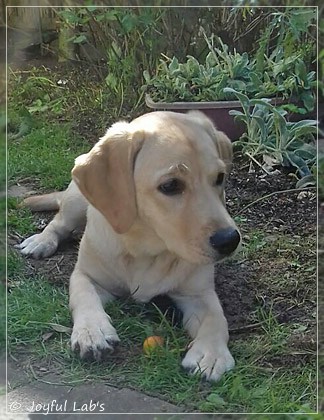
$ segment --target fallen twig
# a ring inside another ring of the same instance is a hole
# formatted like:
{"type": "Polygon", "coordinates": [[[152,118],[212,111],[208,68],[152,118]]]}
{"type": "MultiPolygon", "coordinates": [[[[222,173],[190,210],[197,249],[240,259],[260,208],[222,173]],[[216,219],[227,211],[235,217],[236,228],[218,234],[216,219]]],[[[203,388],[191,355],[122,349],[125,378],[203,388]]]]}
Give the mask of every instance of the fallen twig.
{"type": "Polygon", "coordinates": [[[256,323],[244,325],[240,327],[233,328],[229,328],[229,332],[233,333],[238,332],[242,332],[253,329],[259,327],[265,323],[267,321],[261,321],[256,323]]]}
{"type": "Polygon", "coordinates": [[[271,175],[271,173],[264,168],[252,155],[247,152],[246,151],[246,155],[256,164],[260,167],[262,171],[264,171],[267,175],[271,175]]]}

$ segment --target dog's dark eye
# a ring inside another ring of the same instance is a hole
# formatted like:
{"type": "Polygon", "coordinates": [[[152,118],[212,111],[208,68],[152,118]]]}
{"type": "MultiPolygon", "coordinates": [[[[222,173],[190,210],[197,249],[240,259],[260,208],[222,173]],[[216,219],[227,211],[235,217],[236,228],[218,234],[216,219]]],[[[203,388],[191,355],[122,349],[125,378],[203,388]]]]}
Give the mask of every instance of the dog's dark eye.
{"type": "Polygon", "coordinates": [[[159,184],[158,190],[162,193],[170,196],[175,195],[182,194],[185,188],[185,186],[184,182],[178,179],[174,178],[160,185],[159,184]]]}
{"type": "Polygon", "coordinates": [[[222,185],[224,181],[225,175],[224,173],[220,173],[219,175],[218,173],[217,179],[215,181],[214,185],[216,186],[220,186],[222,185]]]}

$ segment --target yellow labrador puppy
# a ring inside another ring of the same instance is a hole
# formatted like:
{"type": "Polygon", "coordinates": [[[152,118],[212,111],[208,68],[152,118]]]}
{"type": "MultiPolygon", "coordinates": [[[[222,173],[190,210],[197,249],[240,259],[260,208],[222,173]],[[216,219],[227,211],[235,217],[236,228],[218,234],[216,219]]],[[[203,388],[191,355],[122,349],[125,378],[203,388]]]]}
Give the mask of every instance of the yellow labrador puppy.
{"type": "Polygon", "coordinates": [[[227,347],[228,337],[227,321],[214,288],[214,264],[233,254],[240,242],[240,233],[225,207],[224,189],[226,177],[231,168],[232,146],[225,134],[216,130],[210,120],[200,112],[184,114],[169,112],[152,112],[130,122],[119,122],[113,125],[90,152],[77,158],[72,173],[73,180],[65,192],[27,198],[23,203],[34,210],[60,210],[43,232],[27,239],[19,246],[23,254],[37,258],[49,256],[55,252],[60,241],[67,237],[80,226],[85,226],[77,262],[70,281],[70,305],[74,322],[71,343],[73,349],[79,351],[82,358],[91,356],[98,361],[120,341],[110,318],[104,310],[104,304],[118,296],[131,295],[136,301],[145,302],[160,294],[168,294],[182,310],[184,326],[193,340],[182,362],[183,367],[212,381],[218,380],[223,373],[234,367],[234,360],[227,347]]]}

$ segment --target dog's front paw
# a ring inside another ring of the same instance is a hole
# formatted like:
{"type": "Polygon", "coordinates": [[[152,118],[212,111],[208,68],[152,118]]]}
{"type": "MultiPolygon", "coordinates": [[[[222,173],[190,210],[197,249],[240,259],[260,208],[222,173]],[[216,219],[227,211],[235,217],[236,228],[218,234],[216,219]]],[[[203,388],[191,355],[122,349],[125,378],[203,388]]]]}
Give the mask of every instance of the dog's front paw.
{"type": "Polygon", "coordinates": [[[219,346],[214,344],[204,343],[201,339],[193,342],[182,362],[182,366],[192,374],[200,374],[205,379],[209,381],[218,381],[225,372],[230,370],[235,366],[235,362],[226,345],[219,346]]]}
{"type": "Polygon", "coordinates": [[[82,359],[100,361],[113,352],[120,340],[114,327],[110,324],[108,315],[104,314],[105,315],[91,316],[77,321],[74,325],[71,338],[71,346],[73,351],[79,352],[82,359]]]}
{"type": "Polygon", "coordinates": [[[50,256],[54,254],[57,249],[58,245],[58,239],[56,235],[48,235],[42,232],[43,233],[33,235],[22,242],[22,243],[14,246],[21,251],[20,252],[26,256],[30,256],[36,259],[45,258],[50,256]]]}

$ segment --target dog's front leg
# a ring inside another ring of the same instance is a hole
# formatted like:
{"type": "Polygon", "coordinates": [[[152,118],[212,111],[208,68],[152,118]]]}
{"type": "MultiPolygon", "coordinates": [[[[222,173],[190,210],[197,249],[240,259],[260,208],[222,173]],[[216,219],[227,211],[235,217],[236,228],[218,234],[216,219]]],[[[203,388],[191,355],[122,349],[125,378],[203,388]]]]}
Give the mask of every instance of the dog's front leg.
{"type": "Polygon", "coordinates": [[[80,351],[80,358],[100,361],[108,354],[112,352],[120,340],[115,329],[111,324],[109,315],[104,310],[103,305],[108,301],[113,299],[113,296],[99,286],[94,284],[89,276],[77,268],[76,268],[72,274],[70,281],[70,308],[72,313],[74,324],[71,339],[71,346],[74,351],[80,351]]]}
{"type": "Polygon", "coordinates": [[[23,254],[37,259],[49,257],[55,253],[59,244],[71,235],[74,230],[83,230],[85,225],[86,219],[87,202],[78,189],[75,183],[72,181],[66,191],[59,193],[55,193],[37,197],[30,197],[24,200],[24,205],[34,210],[38,211],[42,210],[41,205],[44,210],[48,210],[46,200],[52,200],[46,197],[53,195],[60,194],[62,197],[59,207],[59,211],[54,218],[45,228],[41,233],[35,234],[27,238],[23,242],[16,246],[23,254]]]}
{"type": "Polygon", "coordinates": [[[192,295],[172,295],[172,297],[183,312],[183,324],[193,340],[191,343],[188,351],[182,362],[182,366],[186,369],[195,374],[200,374],[206,379],[210,381],[216,381],[227,371],[233,368],[235,363],[233,358],[227,346],[229,336],[227,324],[223,311],[216,293],[213,289],[208,290],[203,290],[202,294],[192,295]]]}

